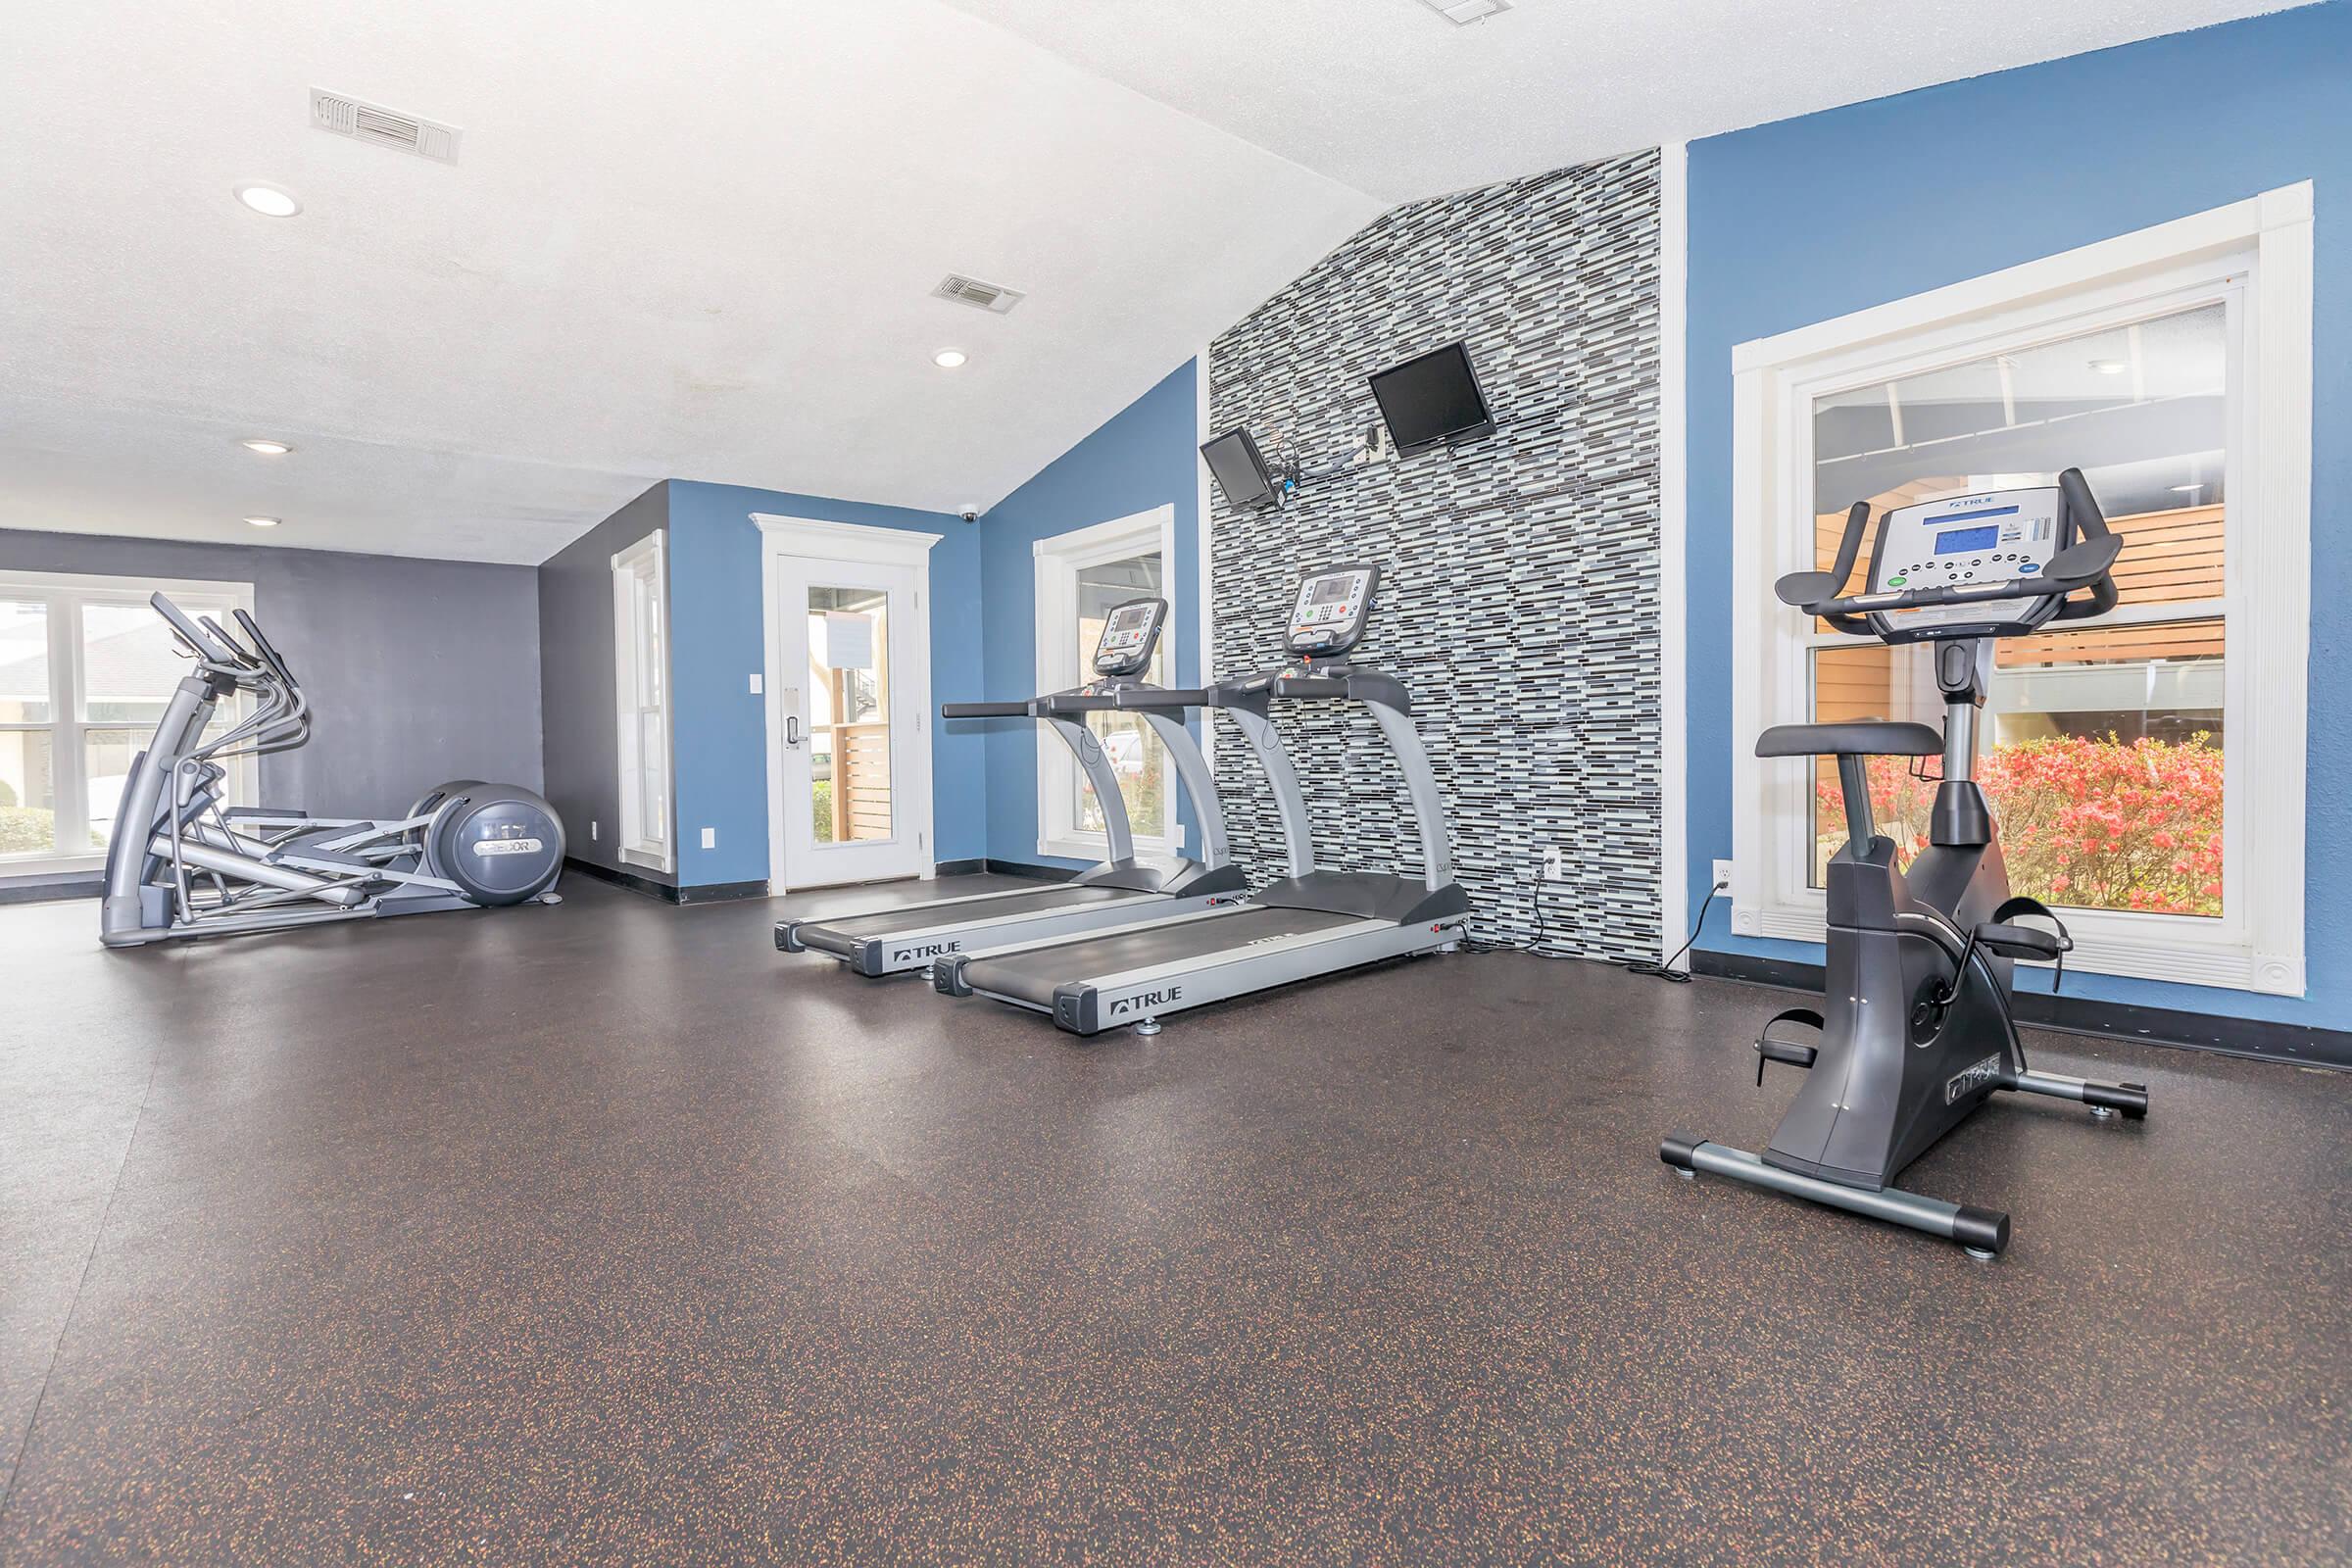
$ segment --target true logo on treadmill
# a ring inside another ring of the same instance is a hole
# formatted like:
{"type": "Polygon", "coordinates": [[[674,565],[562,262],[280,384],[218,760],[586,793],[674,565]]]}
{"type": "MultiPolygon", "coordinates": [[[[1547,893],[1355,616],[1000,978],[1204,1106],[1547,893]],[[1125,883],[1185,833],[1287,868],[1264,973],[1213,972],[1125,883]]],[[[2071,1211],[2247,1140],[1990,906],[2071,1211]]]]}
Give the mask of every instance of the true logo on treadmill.
{"type": "Polygon", "coordinates": [[[961,951],[960,941],[951,941],[905,948],[897,951],[896,956],[901,961],[929,958],[961,951]]]}
{"type": "Polygon", "coordinates": [[[1172,986],[1163,991],[1152,991],[1115,999],[1110,1003],[1109,1015],[1114,1018],[1152,1010],[1174,1004],[1182,998],[1182,986],[1172,986]]]}

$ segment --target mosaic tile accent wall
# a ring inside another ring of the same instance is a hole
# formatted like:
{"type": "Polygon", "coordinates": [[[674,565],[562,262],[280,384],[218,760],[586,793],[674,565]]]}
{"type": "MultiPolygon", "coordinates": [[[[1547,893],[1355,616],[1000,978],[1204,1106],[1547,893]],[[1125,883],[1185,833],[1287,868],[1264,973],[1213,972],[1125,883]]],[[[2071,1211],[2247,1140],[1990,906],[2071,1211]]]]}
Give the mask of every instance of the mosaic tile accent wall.
{"type": "MultiPolygon", "coordinates": [[[[1231,673],[1274,664],[1291,595],[1303,568],[1348,560],[1377,561],[1384,572],[1371,629],[1353,657],[1405,682],[1449,812],[1456,876],[1472,896],[1481,940],[1535,944],[1544,953],[1617,958],[1657,956],[1661,857],[1658,517],[1658,156],[1651,151],[1404,206],[1385,215],[1215,342],[1210,358],[1212,432],[1247,423],[1270,456],[1295,454],[1307,467],[1348,455],[1357,433],[1379,417],[1364,378],[1387,365],[1462,338],[1500,428],[1467,446],[1309,481],[1281,509],[1239,512],[1212,495],[1215,669],[1231,673]],[[1562,852],[1564,879],[1543,881],[1546,850],[1562,852]]],[[[1339,869],[1420,868],[1409,808],[1378,730],[1363,713],[1318,704],[1284,707],[1278,719],[1307,788],[1321,864],[1339,869]]],[[[1238,856],[1255,871],[1281,873],[1280,828],[1239,734],[1221,719],[1216,746],[1238,856]]]]}

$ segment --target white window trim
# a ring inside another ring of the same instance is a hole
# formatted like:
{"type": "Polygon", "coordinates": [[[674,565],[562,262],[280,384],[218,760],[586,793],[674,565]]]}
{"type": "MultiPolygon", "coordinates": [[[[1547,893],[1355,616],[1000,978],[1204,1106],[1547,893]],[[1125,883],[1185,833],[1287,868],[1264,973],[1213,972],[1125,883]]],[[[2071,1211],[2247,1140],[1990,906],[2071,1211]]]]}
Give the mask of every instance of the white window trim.
{"type": "MultiPolygon", "coordinates": [[[[1162,563],[1163,597],[1170,601],[1166,636],[1180,623],[1176,587],[1175,509],[1172,502],[1145,512],[1034,541],[1036,690],[1046,692],[1068,688],[1085,679],[1069,630],[1075,623],[1074,584],[1082,568],[1156,550],[1162,563]]],[[[1036,738],[1039,821],[1037,851],[1041,856],[1099,861],[1106,852],[1105,834],[1078,829],[1075,810],[1078,774],[1067,745],[1048,726],[1038,725],[1036,738]]],[[[1168,856],[1182,853],[1184,830],[1175,817],[1175,798],[1171,791],[1169,834],[1134,834],[1137,856],[1168,856]]],[[[1176,649],[1168,647],[1168,668],[1176,668],[1176,649]]]]}
{"type": "MultiPolygon", "coordinates": [[[[82,718],[81,606],[93,602],[143,605],[157,591],[174,599],[198,599],[254,612],[254,586],[246,581],[20,571],[0,571],[0,595],[42,600],[48,607],[49,659],[52,671],[63,671],[62,708],[54,723],[7,727],[68,730],[69,742],[56,748],[51,791],[57,800],[86,799],[87,783],[82,777],[83,732],[90,729],[145,729],[152,735],[152,722],[118,723],[92,722],[82,718]]],[[[100,869],[105,864],[105,851],[82,854],[0,858],[0,880],[40,877],[100,869]]],[[[230,760],[232,802],[251,795],[251,758],[230,760]]],[[[52,673],[52,692],[62,691],[56,674],[52,673]]]]}
{"type": "Polygon", "coordinates": [[[2244,291],[2243,364],[2232,365],[2230,511],[2226,567],[2231,602],[2226,916],[2213,920],[2109,911],[2068,912],[2078,946],[2069,965],[2093,972],[2291,995],[2305,993],[2304,875],[2312,418],[2313,199],[2309,182],[1735,348],[1733,577],[1735,851],[1733,928],[1739,935],[1820,943],[1824,934],[1823,897],[1782,863],[1789,812],[1810,810],[1808,762],[1753,759],[1753,739],[1767,724],[1803,715],[1805,620],[1771,596],[1778,574],[1811,565],[1812,514],[1807,409],[1820,393],[1981,356],[2014,334],[2055,335],[2082,322],[2179,304],[2185,290],[2220,297],[2222,274],[2235,272],[2244,291]]]}
{"type": "Polygon", "coordinates": [[[791,887],[784,819],[784,717],[779,709],[782,692],[799,683],[778,665],[780,606],[777,600],[777,562],[782,558],[908,566],[915,572],[915,612],[905,630],[906,657],[894,664],[894,678],[908,696],[916,721],[917,742],[911,755],[894,761],[911,827],[922,861],[918,876],[927,881],[938,873],[931,846],[935,814],[931,747],[932,662],[930,644],[930,552],[945,534],[754,513],[750,516],[760,532],[762,621],[762,709],[766,742],[766,810],[771,892],[780,896],[791,887]]]}
{"type": "Polygon", "coordinates": [[[665,532],[658,529],[612,557],[615,667],[615,751],[619,784],[618,858],[622,862],[666,872],[675,872],[675,781],[672,752],[672,728],[665,532]],[[662,752],[657,765],[668,784],[669,820],[663,824],[663,838],[658,842],[640,837],[642,760],[635,756],[638,710],[634,698],[637,664],[643,651],[634,642],[634,583],[650,563],[654,600],[662,621],[661,642],[663,662],[661,681],[662,752]]]}

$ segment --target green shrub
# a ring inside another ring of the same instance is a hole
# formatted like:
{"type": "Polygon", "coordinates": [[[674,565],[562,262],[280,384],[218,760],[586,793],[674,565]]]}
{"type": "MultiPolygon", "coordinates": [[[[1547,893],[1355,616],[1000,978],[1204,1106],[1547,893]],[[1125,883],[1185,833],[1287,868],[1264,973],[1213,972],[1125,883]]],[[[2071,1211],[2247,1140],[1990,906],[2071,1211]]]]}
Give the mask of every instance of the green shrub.
{"type": "Polygon", "coordinates": [[[0,805],[0,855],[54,851],[55,846],[54,814],[50,809],[0,805]]]}

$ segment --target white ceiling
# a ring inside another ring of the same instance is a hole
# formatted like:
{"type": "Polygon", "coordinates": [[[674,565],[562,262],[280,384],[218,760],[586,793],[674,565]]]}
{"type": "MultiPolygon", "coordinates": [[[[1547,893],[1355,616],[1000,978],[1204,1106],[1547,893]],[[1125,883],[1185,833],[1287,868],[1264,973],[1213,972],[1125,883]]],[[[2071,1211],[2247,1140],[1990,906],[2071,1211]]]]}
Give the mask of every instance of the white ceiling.
{"type": "Polygon", "coordinates": [[[537,562],[658,477],[691,477],[949,510],[1001,498],[1373,215],[1379,204],[931,0],[576,4],[422,0],[368,8],[284,0],[160,6],[101,1],[12,10],[0,81],[14,134],[0,178],[0,525],[537,562]],[[308,128],[307,92],[316,84],[458,124],[466,138],[454,169],[308,128]],[[951,270],[1029,291],[1004,318],[927,296],[951,270]],[[229,192],[248,177],[293,189],[307,211],[281,221],[247,214],[229,192]],[[294,456],[263,461],[233,444],[247,434],[289,438],[294,456]],[[948,344],[972,355],[952,374],[930,362],[948,344]],[[267,536],[237,520],[253,511],[287,518],[267,536]]]}
{"type": "Polygon", "coordinates": [[[1739,0],[1526,0],[1492,24],[1456,30],[1413,0],[670,0],[423,1],[357,8],[302,0],[88,1],[12,13],[0,85],[17,135],[0,172],[0,525],[533,563],[661,476],[692,477],[947,510],[997,501],[1392,201],[2262,9],[2247,0],[1816,1],[1800,11],[1739,0]],[[454,169],[309,129],[314,84],[458,124],[466,138],[454,169]],[[1005,318],[926,297],[951,270],[1030,292],[1005,318]],[[307,204],[292,220],[250,216],[228,194],[240,178],[284,184],[307,204]],[[247,434],[291,439],[294,456],[264,461],[233,444],[247,434]],[[949,344],[973,356],[954,373],[929,363],[949,344]],[[266,535],[236,520],[258,511],[288,519],[266,535]]]}
{"type": "Polygon", "coordinates": [[[948,0],[1117,80],[1325,174],[1396,203],[2260,13],[2289,9],[2308,0],[1513,0],[1516,9],[1459,27],[1416,0],[948,0]]]}

